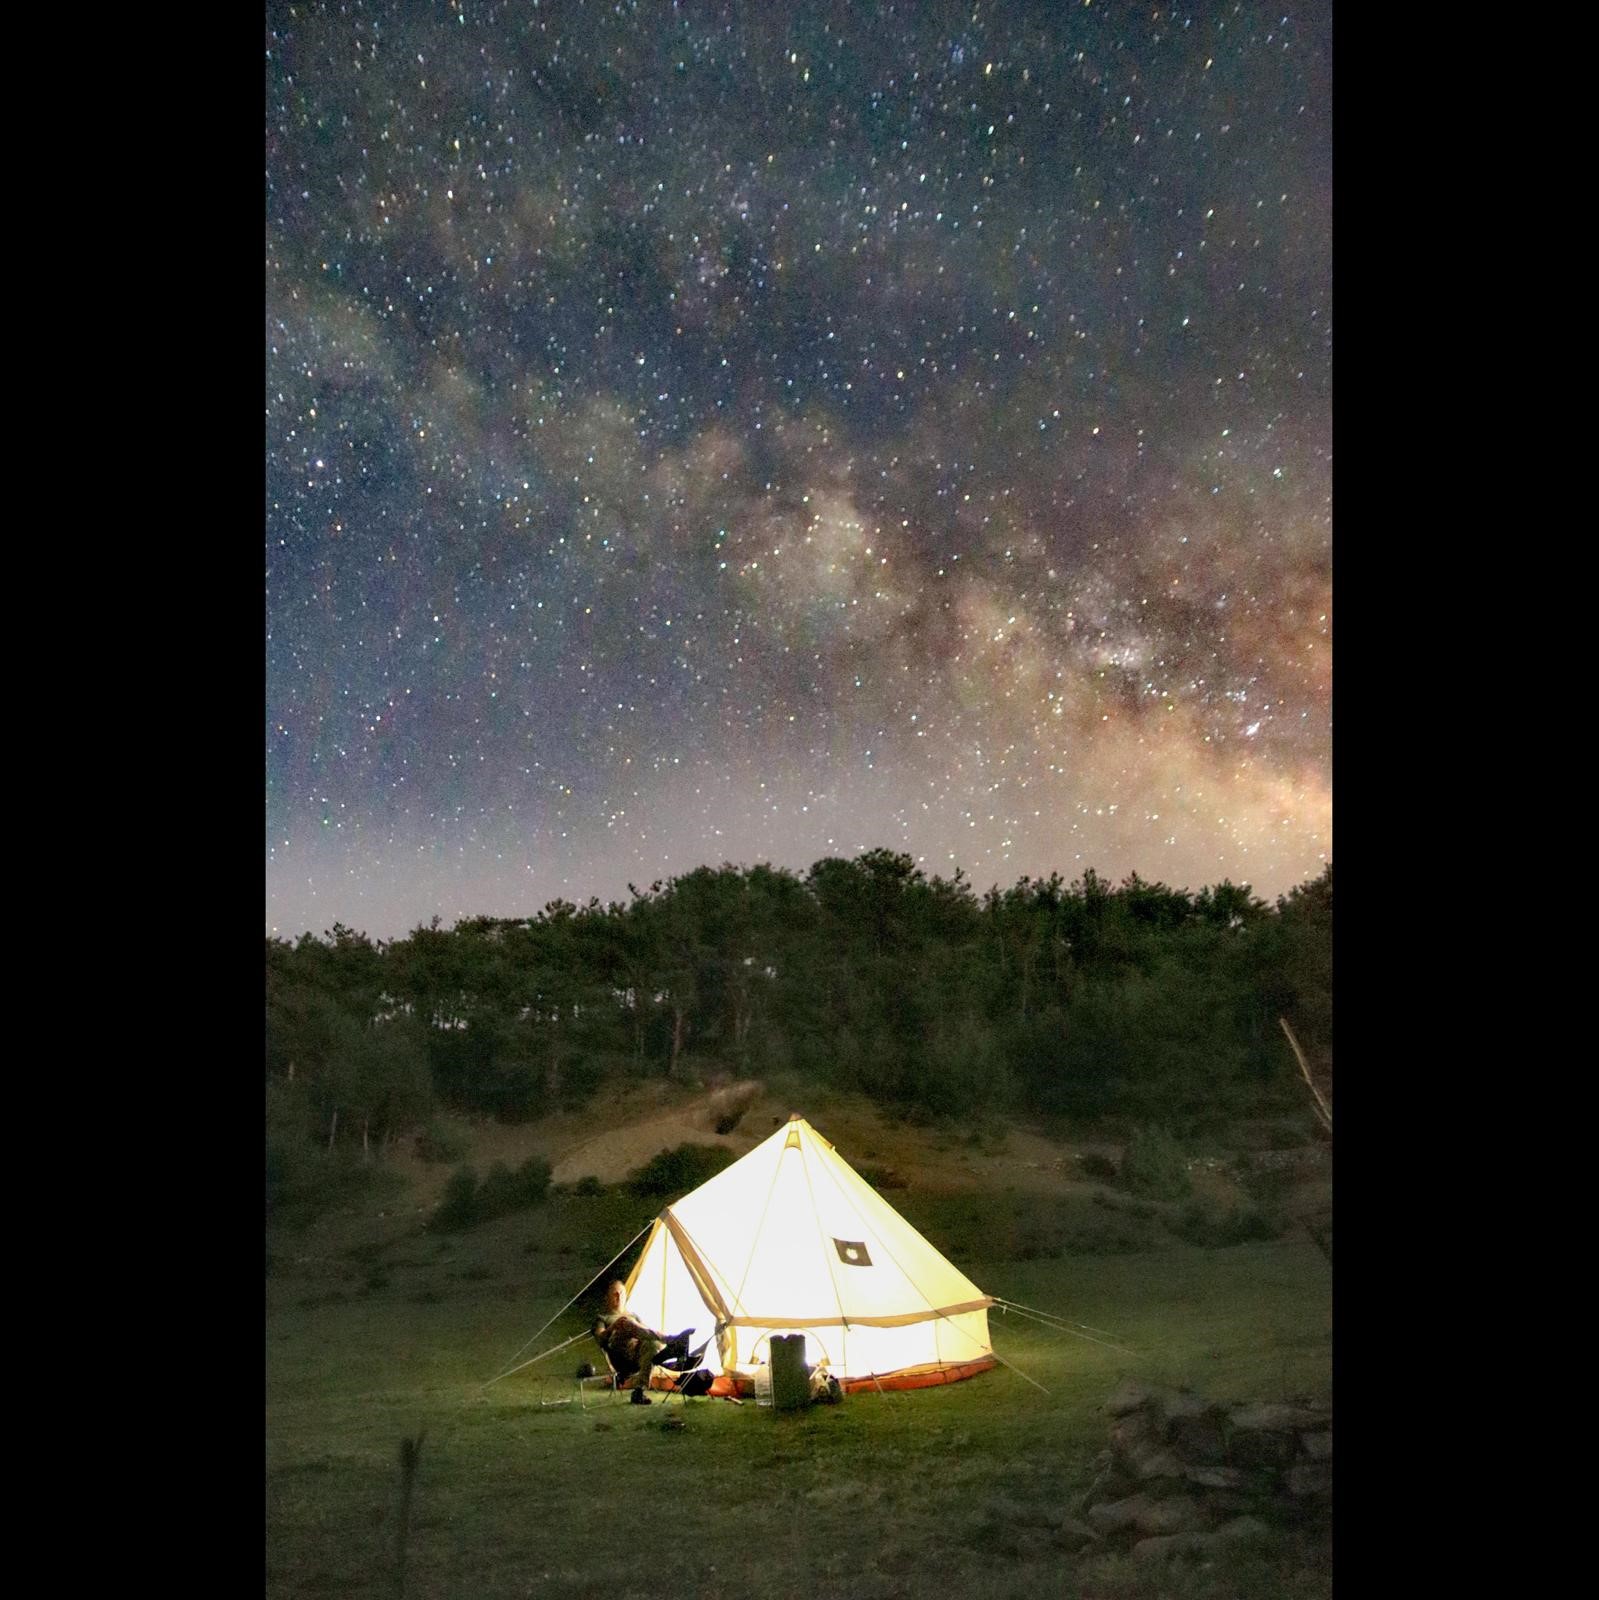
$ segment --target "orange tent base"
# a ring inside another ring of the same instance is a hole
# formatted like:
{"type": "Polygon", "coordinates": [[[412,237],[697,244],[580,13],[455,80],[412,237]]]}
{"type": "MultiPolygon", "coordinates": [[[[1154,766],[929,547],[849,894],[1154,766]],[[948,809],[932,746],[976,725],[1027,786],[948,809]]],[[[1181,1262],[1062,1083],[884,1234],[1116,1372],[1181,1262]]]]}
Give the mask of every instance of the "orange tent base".
{"type": "MultiPolygon", "coordinates": [[[[664,1369],[656,1368],[651,1371],[649,1386],[653,1391],[673,1393],[677,1392],[680,1386],[678,1376],[664,1369]]],[[[709,1397],[716,1398],[735,1396],[742,1392],[733,1379],[725,1374],[719,1373],[714,1377],[710,1387],[706,1392],[709,1397]]]]}
{"type": "Polygon", "coordinates": [[[970,1362],[928,1369],[908,1369],[879,1378],[869,1377],[846,1380],[841,1384],[845,1393],[870,1392],[878,1390],[908,1390],[941,1385],[961,1381],[975,1376],[996,1366],[997,1359],[991,1356],[970,1362]]]}

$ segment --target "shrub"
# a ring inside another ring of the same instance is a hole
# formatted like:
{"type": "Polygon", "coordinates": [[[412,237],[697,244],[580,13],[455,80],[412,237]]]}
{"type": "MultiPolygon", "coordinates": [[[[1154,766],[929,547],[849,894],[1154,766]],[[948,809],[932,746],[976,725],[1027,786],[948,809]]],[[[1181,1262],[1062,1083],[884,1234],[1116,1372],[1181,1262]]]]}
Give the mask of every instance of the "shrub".
{"type": "Polygon", "coordinates": [[[1104,1182],[1114,1182],[1119,1174],[1115,1162],[1103,1155],[1092,1152],[1078,1154],[1077,1160],[1079,1168],[1084,1176],[1104,1182]]]}
{"type": "Polygon", "coordinates": [[[480,1218],[486,1219],[510,1209],[515,1183],[514,1175],[503,1162],[494,1162],[483,1180],[477,1194],[477,1208],[480,1218]]]}
{"type": "Polygon", "coordinates": [[[571,1192],[574,1196],[584,1198],[593,1198],[604,1194],[606,1188],[596,1176],[589,1174],[580,1178],[573,1184],[571,1192]]]}
{"type": "Polygon", "coordinates": [[[542,1202],[546,1197],[550,1187],[552,1168],[546,1159],[534,1156],[524,1161],[517,1171],[517,1192],[524,1205],[534,1205],[542,1202]]]}
{"type": "Polygon", "coordinates": [[[1183,1152],[1169,1133],[1157,1126],[1147,1126],[1134,1135],[1124,1151],[1120,1175],[1122,1185],[1131,1192],[1149,1199],[1172,1201],[1186,1199],[1191,1193],[1191,1182],[1183,1152]]]}
{"type": "Polygon", "coordinates": [[[443,1118],[435,1118],[416,1136],[415,1147],[418,1157],[426,1162],[440,1164],[454,1164],[464,1161],[470,1150],[470,1142],[465,1130],[443,1118]]]}
{"type": "Polygon", "coordinates": [[[990,1123],[969,1129],[960,1140],[966,1148],[990,1157],[1003,1156],[1007,1152],[1009,1140],[1008,1131],[999,1123],[990,1123]]]}
{"type": "Polygon", "coordinates": [[[546,1197],[550,1182],[549,1163],[539,1157],[531,1157],[514,1171],[497,1161],[480,1184],[471,1168],[462,1166],[452,1175],[434,1219],[436,1226],[447,1229],[461,1229],[538,1204],[546,1197]]]}
{"type": "Polygon", "coordinates": [[[502,1163],[496,1163],[484,1180],[477,1201],[480,1217],[485,1219],[538,1205],[544,1198],[549,1188],[551,1168],[541,1157],[531,1157],[513,1172],[502,1163]]]}
{"type": "Polygon", "coordinates": [[[1105,1219],[1089,1218],[1069,1230],[1064,1239],[1065,1250],[1070,1254],[1087,1255],[1106,1255],[1138,1253],[1152,1249],[1153,1243],[1150,1230],[1131,1221],[1114,1216],[1105,1219]]]}
{"type": "Polygon", "coordinates": [[[444,1229],[460,1229],[469,1227],[482,1219],[478,1204],[478,1177],[470,1166],[462,1166],[452,1173],[433,1219],[435,1226],[444,1229]]]}
{"type": "Polygon", "coordinates": [[[732,1163],[734,1158],[731,1152],[720,1146],[686,1143],[671,1150],[662,1151],[628,1176],[627,1187],[632,1194],[641,1198],[678,1197],[697,1187],[732,1163]]]}
{"type": "Polygon", "coordinates": [[[1254,1206],[1237,1206],[1225,1212],[1195,1203],[1185,1208],[1172,1225],[1172,1231],[1189,1243],[1208,1248],[1223,1248],[1249,1242],[1269,1241],[1278,1237],[1282,1230],[1281,1218],[1254,1206]]]}
{"type": "Polygon", "coordinates": [[[1240,1185],[1252,1200],[1269,1207],[1284,1200],[1300,1180],[1300,1174],[1291,1166],[1261,1166],[1245,1161],[1238,1177],[1240,1185]]]}

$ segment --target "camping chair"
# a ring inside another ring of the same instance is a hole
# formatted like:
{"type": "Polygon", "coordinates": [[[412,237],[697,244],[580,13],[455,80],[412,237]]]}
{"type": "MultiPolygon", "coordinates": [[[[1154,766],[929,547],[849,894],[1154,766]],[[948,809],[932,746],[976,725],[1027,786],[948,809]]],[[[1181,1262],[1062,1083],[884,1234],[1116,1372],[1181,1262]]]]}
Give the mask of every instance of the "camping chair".
{"type": "Polygon", "coordinates": [[[707,1338],[695,1351],[686,1350],[687,1330],[668,1342],[667,1349],[681,1341],[685,1347],[682,1352],[651,1363],[649,1370],[642,1375],[634,1373],[624,1377],[619,1373],[608,1349],[595,1338],[594,1343],[601,1349],[606,1371],[578,1381],[580,1390],[590,1384],[615,1391],[640,1387],[648,1388],[650,1375],[657,1369],[673,1374],[674,1384],[663,1392],[672,1393],[678,1392],[675,1379],[699,1369],[703,1364],[704,1352],[711,1340],[707,1338]]]}

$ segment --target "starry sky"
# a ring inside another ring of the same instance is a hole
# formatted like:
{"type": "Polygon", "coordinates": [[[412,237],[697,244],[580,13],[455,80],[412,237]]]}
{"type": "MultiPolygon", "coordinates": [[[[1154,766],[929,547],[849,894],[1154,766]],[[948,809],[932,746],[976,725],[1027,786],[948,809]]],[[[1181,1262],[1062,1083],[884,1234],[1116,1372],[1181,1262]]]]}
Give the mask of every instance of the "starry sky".
{"type": "Polygon", "coordinates": [[[1319,872],[1331,854],[1331,26],[1330,5],[838,2],[269,4],[266,38],[266,928],[288,937],[343,923],[388,938],[435,917],[535,915],[552,898],[609,900],[704,864],[809,864],[883,845],[984,889],[1029,875],[1138,874],[1193,889],[1227,877],[1270,897],[1319,872]]]}

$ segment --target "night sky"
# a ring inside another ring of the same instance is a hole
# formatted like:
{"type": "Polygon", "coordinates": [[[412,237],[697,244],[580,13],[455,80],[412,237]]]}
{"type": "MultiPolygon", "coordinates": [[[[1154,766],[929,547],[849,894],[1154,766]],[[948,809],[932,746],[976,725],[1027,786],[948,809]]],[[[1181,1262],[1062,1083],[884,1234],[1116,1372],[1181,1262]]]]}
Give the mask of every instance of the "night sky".
{"type": "Polygon", "coordinates": [[[1268,897],[1318,873],[1331,854],[1331,28],[1328,5],[894,4],[453,3],[268,6],[266,91],[267,929],[288,936],[343,923],[389,938],[433,917],[534,915],[552,898],[607,900],[708,863],[808,865],[881,844],[986,887],[1085,867],[1195,888],[1229,877],[1268,897]]]}

